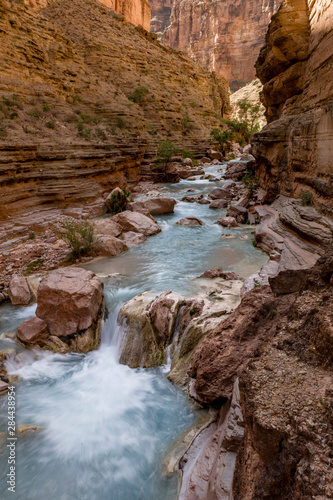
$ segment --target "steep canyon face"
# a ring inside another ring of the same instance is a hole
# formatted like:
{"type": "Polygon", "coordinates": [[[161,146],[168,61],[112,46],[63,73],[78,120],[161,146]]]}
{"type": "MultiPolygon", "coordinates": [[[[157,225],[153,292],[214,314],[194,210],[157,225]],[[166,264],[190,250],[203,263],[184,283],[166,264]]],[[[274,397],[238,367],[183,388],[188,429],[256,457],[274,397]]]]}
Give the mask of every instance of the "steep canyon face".
{"type": "Polygon", "coordinates": [[[100,202],[117,185],[133,184],[138,179],[140,166],[146,154],[150,158],[156,153],[158,141],[168,138],[180,146],[204,153],[211,128],[218,124],[218,119],[228,110],[229,102],[227,81],[198,68],[190,59],[164,47],[142,28],[135,27],[96,0],[56,1],[43,10],[33,10],[15,2],[0,0],[1,59],[2,67],[0,78],[0,181],[2,196],[1,218],[7,220],[0,242],[18,237],[28,227],[36,231],[53,217],[57,218],[61,210],[75,210],[77,206],[84,206],[90,215],[97,215],[100,202]]]}
{"type": "MultiPolygon", "coordinates": [[[[143,26],[147,30],[149,30],[151,16],[150,5],[148,0],[98,0],[103,4],[108,7],[113,9],[116,12],[123,15],[130,22],[135,25],[139,25],[143,26]]],[[[30,7],[35,8],[43,8],[57,0],[24,0],[24,4],[30,7]]]]}
{"type": "Polygon", "coordinates": [[[272,199],[279,193],[298,198],[304,190],[309,192],[317,205],[328,214],[333,214],[332,196],[333,192],[333,51],[333,5],[331,0],[293,0],[283,3],[278,13],[273,17],[264,47],[261,52],[256,65],[258,76],[263,84],[263,102],[267,110],[268,125],[254,139],[254,153],[258,160],[257,174],[263,187],[268,190],[268,199],[272,199]]]}
{"type": "Polygon", "coordinates": [[[282,0],[248,0],[224,1],[174,0],[171,7],[171,13],[169,21],[168,16],[170,9],[170,1],[152,0],[152,22],[151,27],[152,31],[160,34],[163,43],[169,46],[186,53],[202,65],[219,74],[223,75],[229,82],[231,90],[236,90],[254,79],[255,75],[254,65],[260,49],[264,42],[266,31],[272,15],[276,12],[282,0]]]}

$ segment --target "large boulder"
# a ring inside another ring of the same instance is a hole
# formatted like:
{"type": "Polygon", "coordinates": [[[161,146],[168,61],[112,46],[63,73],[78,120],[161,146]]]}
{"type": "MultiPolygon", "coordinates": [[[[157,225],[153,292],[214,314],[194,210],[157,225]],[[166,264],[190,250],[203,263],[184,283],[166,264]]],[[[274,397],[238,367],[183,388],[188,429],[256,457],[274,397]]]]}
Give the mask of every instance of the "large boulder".
{"type": "Polygon", "coordinates": [[[222,209],[227,207],[228,203],[229,202],[225,199],[217,199],[210,202],[209,207],[211,209],[222,209]]]}
{"type": "Polygon", "coordinates": [[[127,232],[130,231],[142,234],[146,236],[150,236],[161,232],[161,229],[158,224],[142,213],[127,210],[112,217],[112,220],[119,224],[122,228],[123,232],[127,232]]]}
{"type": "Polygon", "coordinates": [[[22,276],[17,275],[13,275],[10,281],[9,286],[9,296],[13,305],[17,306],[22,305],[29,305],[33,298],[33,296],[26,278],[22,276]]]}
{"type": "Polygon", "coordinates": [[[147,368],[160,365],[166,361],[166,356],[165,349],[171,341],[175,328],[179,309],[184,299],[178,294],[171,292],[164,292],[156,297],[150,293],[146,292],[135,297],[129,301],[121,308],[118,319],[119,323],[123,325],[125,332],[120,345],[120,363],[126,364],[132,368],[143,367],[147,368]]]}
{"type": "Polygon", "coordinates": [[[109,218],[105,219],[100,219],[95,221],[94,224],[95,233],[98,235],[104,235],[108,236],[117,237],[121,234],[122,230],[122,227],[114,221],[109,218]]]}
{"type": "Polygon", "coordinates": [[[235,217],[227,216],[228,217],[223,217],[218,219],[217,224],[221,225],[221,226],[229,228],[232,227],[237,227],[238,225],[237,221],[235,217]]]}
{"type": "Polygon", "coordinates": [[[150,214],[154,215],[158,215],[162,214],[171,213],[174,211],[174,207],[177,201],[172,198],[166,198],[159,197],[155,198],[151,198],[143,201],[139,201],[127,204],[127,209],[134,212],[140,211],[140,209],[146,209],[150,214]]]}
{"type": "Polygon", "coordinates": [[[123,240],[112,236],[104,235],[99,237],[97,250],[98,255],[107,256],[117,256],[124,252],[128,250],[128,247],[123,240]]]}
{"type": "Polygon", "coordinates": [[[92,272],[80,268],[74,267],[72,268],[63,268],[52,271],[44,278],[39,286],[38,292],[36,316],[45,321],[47,324],[50,334],[60,337],[67,337],[84,331],[91,327],[97,319],[103,300],[103,284],[100,278],[92,272]]]}
{"type": "Polygon", "coordinates": [[[209,193],[209,197],[214,200],[219,199],[230,200],[233,198],[233,194],[228,190],[230,189],[220,188],[215,188],[209,193]]]}
{"type": "Polygon", "coordinates": [[[87,352],[97,348],[100,341],[100,326],[104,308],[103,283],[93,272],[78,268],[63,268],[51,272],[42,281],[38,289],[36,317],[25,321],[18,327],[17,340],[27,347],[40,347],[63,353],[68,351],[79,352],[87,352]]]}
{"type": "Polygon", "coordinates": [[[199,219],[195,217],[187,217],[180,219],[177,223],[178,225],[185,226],[200,226],[204,225],[204,222],[203,222],[199,219]]]}
{"type": "Polygon", "coordinates": [[[106,206],[108,211],[111,213],[116,213],[125,209],[127,202],[127,196],[125,192],[119,187],[116,187],[107,197],[105,201],[106,206]]]}
{"type": "Polygon", "coordinates": [[[216,160],[221,161],[223,158],[222,153],[212,149],[211,148],[208,152],[208,156],[212,159],[210,160],[216,160]]]}

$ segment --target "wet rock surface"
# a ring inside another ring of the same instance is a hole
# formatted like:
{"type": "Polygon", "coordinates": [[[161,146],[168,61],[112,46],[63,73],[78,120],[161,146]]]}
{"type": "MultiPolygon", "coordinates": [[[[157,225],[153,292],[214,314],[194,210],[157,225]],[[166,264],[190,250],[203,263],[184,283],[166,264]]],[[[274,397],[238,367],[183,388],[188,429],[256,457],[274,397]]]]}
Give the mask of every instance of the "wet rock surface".
{"type": "Polygon", "coordinates": [[[23,276],[13,275],[10,281],[9,286],[9,291],[8,291],[10,299],[13,305],[17,306],[22,305],[29,305],[33,299],[33,295],[29,286],[27,279],[23,276]]]}

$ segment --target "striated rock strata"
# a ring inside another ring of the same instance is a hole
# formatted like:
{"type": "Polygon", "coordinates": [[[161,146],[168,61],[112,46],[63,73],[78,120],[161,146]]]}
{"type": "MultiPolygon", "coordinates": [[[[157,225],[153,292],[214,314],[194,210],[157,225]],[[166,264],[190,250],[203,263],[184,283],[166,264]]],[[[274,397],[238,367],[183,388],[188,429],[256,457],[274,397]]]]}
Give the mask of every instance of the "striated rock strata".
{"type": "Polygon", "coordinates": [[[236,90],[254,79],[255,74],[254,65],[265,36],[270,19],[280,5],[281,0],[274,0],[258,1],[252,0],[220,1],[207,0],[203,1],[195,0],[173,0],[169,24],[166,20],[170,7],[170,1],[152,0],[152,31],[160,33],[165,29],[161,37],[163,43],[188,54],[202,65],[219,74],[223,75],[229,82],[231,90],[236,90]]]}
{"type": "Polygon", "coordinates": [[[116,186],[134,185],[139,177],[140,164],[156,154],[158,140],[167,138],[197,153],[205,150],[210,130],[229,109],[229,101],[226,81],[198,68],[190,59],[162,46],[141,27],[136,29],[124,19],[96,0],[87,1],[81,0],[59,0],[40,10],[31,9],[16,2],[0,1],[1,62],[0,91],[0,185],[2,196],[0,219],[6,219],[5,233],[0,232],[0,243],[15,237],[18,232],[45,230],[45,224],[53,218],[57,219],[62,211],[84,206],[89,216],[101,215],[101,207],[106,196],[116,186]],[[192,127],[184,129],[184,117],[192,123],[192,127]]]}
{"type": "Polygon", "coordinates": [[[333,212],[333,182],[332,178],[333,166],[333,7],[331,0],[291,0],[283,2],[279,11],[272,19],[266,39],[266,43],[260,54],[256,66],[258,76],[264,85],[262,98],[269,123],[253,140],[253,153],[258,161],[256,172],[262,186],[268,190],[268,200],[272,200],[278,193],[298,198],[304,191],[308,191],[317,205],[329,214],[333,212]]]}

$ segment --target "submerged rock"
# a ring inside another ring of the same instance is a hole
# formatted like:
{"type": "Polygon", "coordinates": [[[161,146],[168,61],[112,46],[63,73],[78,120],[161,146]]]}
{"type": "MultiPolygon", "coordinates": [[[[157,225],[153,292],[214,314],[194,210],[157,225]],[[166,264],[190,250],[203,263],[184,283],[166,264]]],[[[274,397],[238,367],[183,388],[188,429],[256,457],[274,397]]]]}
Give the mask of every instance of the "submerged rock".
{"type": "Polygon", "coordinates": [[[33,296],[27,280],[24,276],[13,275],[10,281],[9,286],[9,296],[11,301],[13,305],[17,306],[21,305],[29,305],[33,298],[33,296]]]}
{"type": "Polygon", "coordinates": [[[199,219],[195,217],[187,217],[180,219],[176,224],[183,226],[200,226],[204,225],[204,222],[203,222],[199,219]]]}
{"type": "Polygon", "coordinates": [[[121,341],[120,350],[120,363],[126,364],[132,368],[142,367],[147,368],[161,365],[165,360],[165,350],[171,341],[175,327],[179,309],[184,299],[178,294],[171,292],[164,292],[156,297],[150,293],[146,292],[135,297],[126,303],[121,309],[119,313],[118,320],[124,327],[125,333],[121,341]]]}

